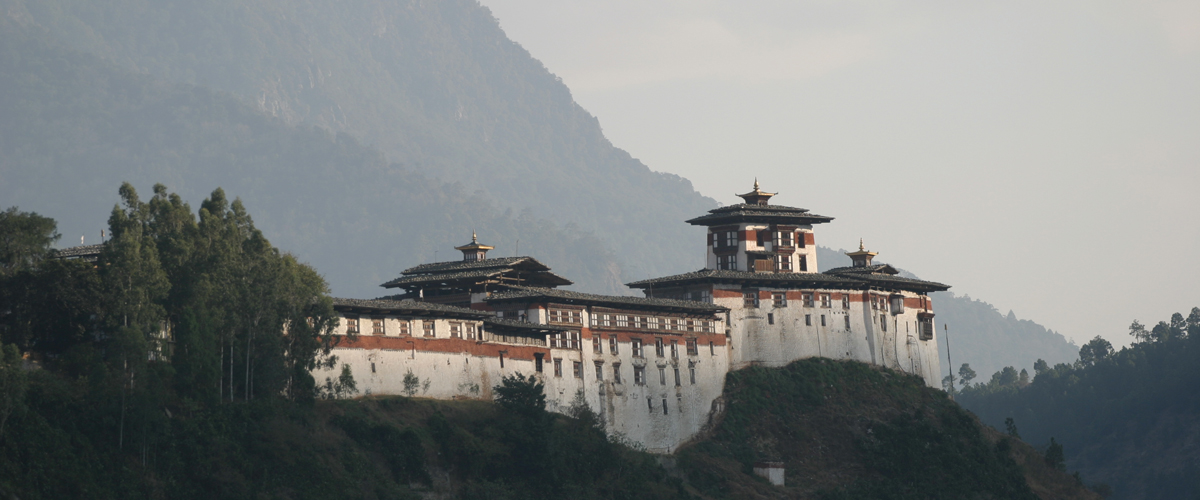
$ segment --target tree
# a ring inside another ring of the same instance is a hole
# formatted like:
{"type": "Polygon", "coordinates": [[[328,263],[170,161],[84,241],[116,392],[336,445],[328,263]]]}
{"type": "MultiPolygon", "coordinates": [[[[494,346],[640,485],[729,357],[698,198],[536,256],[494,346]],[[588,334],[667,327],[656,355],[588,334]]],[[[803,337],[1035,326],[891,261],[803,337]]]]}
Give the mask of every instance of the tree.
{"type": "Polygon", "coordinates": [[[1039,359],[1034,363],[1035,376],[1040,375],[1050,370],[1048,363],[1043,359],[1039,359]]]}
{"type": "Polygon", "coordinates": [[[494,387],[495,401],[502,407],[507,410],[523,416],[539,416],[545,413],[545,403],[544,384],[531,375],[526,376],[518,372],[512,375],[503,377],[501,384],[494,387]]]}
{"type": "Polygon", "coordinates": [[[1016,386],[1019,380],[1019,375],[1013,366],[1008,366],[993,374],[992,378],[989,382],[989,385],[995,387],[1005,387],[1016,386]]]}
{"type": "Polygon", "coordinates": [[[1099,336],[1096,337],[1081,347],[1079,355],[1081,363],[1085,365],[1092,365],[1111,356],[1113,349],[1111,343],[1099,336]]]}
{"type": "Polygon", "coordinates": [[[1024,387],[1030,385],[1030,380],[1029,375],[1026,369],[1022,369],[1019,374],[1018,382],[1017,382],[1020,387],[1024,387]]]}
{"type": "Polygon", "coordinates": [[[14,206],[0,213],[0,278],[14,274],[18,271],[33,268],[52,252],[51,245],[61,237],[56,228],[57,224],[54,219],[41,216],[32,212],[21,212],[14,206]]]}
{"type": "Polygon", "coordinates": [[[965,363],[960,366],[959,372],[959,377],[963,384],[964,388],[969,386],[970,382],[975,379],[977,375],[975,371],[970,368],[969,364],[965,363]]]}
{"type": "Polygon", "coordinates": [[[17,348],[11,344],[5,345],[0,343],[0,440],[3,440],[5,427],[8,420],[13,414],[24,407],[24,400],[28,384],[25,371],[22,366],[23,361],[17,348]]]}
{"type": "Polygon", "coordinates": [[[1139,321],[1135,320],[1129,327],[1129,334],[1134,337],[1134,343],[1147,342],[1151,340],[1151,335],[1139,321]]]}
{"type": "Polygon", "coordinates": [[[1055,438],[1051,436],[1049,445],[1047,447],[1044,458],[1047,465],[1057,470],[1066,471],[1064,451],[1062,445],[1056,442],[1055,438]]]}
{"type": "Polygon", "coordinates": [[[1020,439],[1020,436],[1017,427],[1013,418],[1008,416],[1005,420],[1006,433],[1010,436],[1015,438],[1020,439]]]}

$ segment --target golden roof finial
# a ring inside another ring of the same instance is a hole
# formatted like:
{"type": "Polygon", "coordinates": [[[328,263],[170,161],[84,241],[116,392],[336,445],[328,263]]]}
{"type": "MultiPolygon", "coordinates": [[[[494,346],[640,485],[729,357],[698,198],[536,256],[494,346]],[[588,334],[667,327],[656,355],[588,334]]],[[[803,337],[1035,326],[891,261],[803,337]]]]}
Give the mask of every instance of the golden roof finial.
{"type": "Polygon", "coordinates": [[[473,228],[472,235],[472,243],[477,243],[477,236],[475,231],[473,228]]]}
{"type": "Polygon", "coordinates": [[[754,184],[754,190],[757,191],[759,190],[759,183],[757,179],[757,177],[755,177],[754,184]]]}
{"type": "Polygon", "coordinates": [[[865,249],[864,245],[863,240],[864,239],[860,238],[860,246],[859,250],[862,251],[866,250],[865,249]]]}

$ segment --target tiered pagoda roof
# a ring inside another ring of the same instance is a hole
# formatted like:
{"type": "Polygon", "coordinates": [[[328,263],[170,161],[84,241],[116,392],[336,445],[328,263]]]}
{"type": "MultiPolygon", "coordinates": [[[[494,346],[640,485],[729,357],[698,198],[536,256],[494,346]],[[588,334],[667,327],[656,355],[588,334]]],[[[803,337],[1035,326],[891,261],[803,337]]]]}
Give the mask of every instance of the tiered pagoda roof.
{"type": "Polygon", "coordinates": [[[711,209],[708,214],[685,221],[690,224],[708,226],[749,222],[784,224],[817,224],[830,222],[835,218],[811,213],[807,209],[777,205],[771,205],[743,203],[711,209]]]}
{"type": "Polygon", "coordinates": [[[386,288],[403,288],[410,291],[425,288],[472,288],[478,285],[494,284],[499,285],[528,285],[548,287],[563,286],[573,284],[570,280],[550,272],[550,268],[531,257],[507,257],[468,261],[454,261],[423,264],[402,271],[402,276],[381,285],[386,288]]]}

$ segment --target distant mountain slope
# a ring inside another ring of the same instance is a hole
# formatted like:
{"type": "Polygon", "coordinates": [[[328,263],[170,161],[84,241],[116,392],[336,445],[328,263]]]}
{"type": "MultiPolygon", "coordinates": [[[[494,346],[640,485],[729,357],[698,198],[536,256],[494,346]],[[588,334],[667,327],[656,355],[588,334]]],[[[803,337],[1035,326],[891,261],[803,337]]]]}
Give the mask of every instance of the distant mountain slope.
{"type": "MultiPolygon", "coordinates": [[[[262,113],[231,95],[190,85],[165,83],[145,75],[136,75],[87,53],[55,47],[45,38],[0,29],[0,187],[0,205],[16,205],[57,218],[91,217],[103,224],[117,199],[117,187],[127,179],[148,193],[151,183],[162,182],[195,204],[218,186],[244,199],[265,234],[280,247],[290,249],[325,275],[336,293],[359,297],[383,295],[379,284],[398,275],[402,268],[424,261],[460,259],[450,246],[470,241],[470,229],[477,229],[482,240],[499,245],[498,253],[511,255],[519,238],[522,253],[532,254],[565,275],[600,288],[620,287],[620,267],[601,241],[574,227],[561,227],[530,214],[501,209],[485,196],[387,162],[380,151],[361,145],[351,137],[305,126],[295,128],[262,113]]],[[[100,225],[88,241],[98,241],[100,225]]],[[[63,243],[74,244],[70,232],[63,243]]]]}
{"type": "Polygon", "coordinates": [[[1002,429],[1006,418],[1013,418],[1021,435],[1031,443],[1044,444],[1054,437],[1063,447],[1067,466],[1079,470],[1087,481],[1111,485],[1114,499],[1193,499],[1200,496],[1200,308],[1193,308],[1186,317],[1180,313],[1152,328],[1148,337],[1114,353],[1104,339],[1088,343],[1089,356],[1075,365],[1061,364],[1039,369],[1031,384],[1024,384],[1012,377],[981,381],[956,397],[957,401],[992,426],[1002,429]]]}
{"type": "MultiPolygon", "coordinates": [[[[674,249],[681,241],[700,242],[702,232],[681,222],[716,205],[713,200],[698,195],[685,178],[654,172],[605,139],[597,120],[576,104],[566,86],[520,46],[508,39],[488,10],[472,0],[339,2],[314,0],[287,2],[207,0],[172,2],[53,0],[2,0],[0,29],[42,31],[67,46],[96,54],[119,65],[169,82],[190,83],[227,91],[290,124],[314,125],[348,134],[383,151],[390,162],[398,162],[429,176],[462,184],[466,193],[482,188],[501,208],[531,209],[534,215],[563,224],[572,222],[599,235],[623,259],[628,279],[690,271],[700,265],[699,259],[679,259],[674,249]]],[[[264,185],[272,181],[264,172],[246,170],[243,179],[264,185]]],[[[145,168],[147,173],[164,174],[170,163],[145,168]]],[[[362,244],[391,245],[390,241],[370,238],[362,244]]],[[[364,204],[362,210],[380,213],[384,207],[364,204]]],[[[463,221],[453,221],[461,233],[470,230],[463,221]]],[[[360,182],[390,182],[386,176],[360,182]]]]}
{"type": "MultiPolygon", "coordinates": [[[[956,372],[963,363],[968,363],[983,381],[1006,366],[1012,366],[1019,370],[1024,368],[1033,374],[1033,366],[1037,359],[1043,359],[1052,365],[1072,362],[1078,358],[1079,347],[1061,335],[1032,321],[1019,319],[1011,312],[1004,316],[992,305],[965,295],[957,295],[952,292],[931,293],[939,329],[942,376],[948,375],[949,363],[942,325],[949,325],[950,353],[956,372]]],[[[835,251],[824,247],[818,247],[818,261],[821,271],[851,264],[843,249],[835,251]]],[[[929,279],[939,280],[935,275],[929,279]]]]}

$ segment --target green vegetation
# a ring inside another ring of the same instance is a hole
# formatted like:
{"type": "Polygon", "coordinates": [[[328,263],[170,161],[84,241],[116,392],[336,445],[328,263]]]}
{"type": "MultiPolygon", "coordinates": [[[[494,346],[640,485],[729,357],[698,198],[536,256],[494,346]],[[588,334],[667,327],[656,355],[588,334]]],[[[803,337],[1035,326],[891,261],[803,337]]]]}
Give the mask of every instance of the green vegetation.
{"type": "Polygon", "coordinates": [[[993,427],[1010,418],[1021,425],[1021,431],[1030,442],[1046,444],[1046,461],[1078,470],[1083,478],[1111,485],[1113,492],[1123,498],[1190,498],[1200,492],[1200,448],[1195,444],[1200,436],[1200,324],[1200,308],[1193,308],[1187,318],[1178,313],[1148,329],[1136,320],[1129,328],[1134,344],[1115,352],[1110,343],[1098,336],[1080,348],[1079,360],[1072,364],[1059,363],[1053,366],[1039,359],[1031,383],[1016,375],[1012,366],[998,372],[989,381],[964,388],[956,399],[993,427]]]}
{"type": "Polygon", "coordinates": [[[753,367],[729,374],[726,385],[726,413],[709,437],[679,453],[680,469],[685,470],[691,486],[709,497],[783,496],[797,498],[1037,498],[1031,485],[1039,491],[1057,491],[1058,498],[1090,498],[1067,475],[1049,473],[1045,465],[1025,460],[1028,446],[988,431],[940,391],[927,388],[919,378],[859,363],[814,359],[795,362],[783,368],[753,367]],[[764,460],[785,462],[787,486],[780,491],[760,481],[747,480],[754,462],[764,460]]]}

